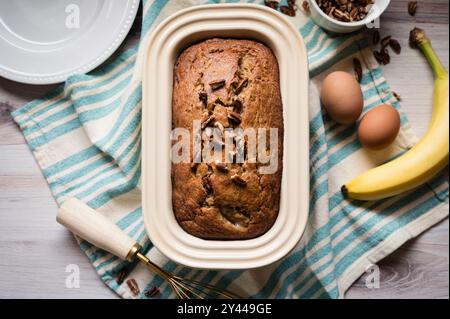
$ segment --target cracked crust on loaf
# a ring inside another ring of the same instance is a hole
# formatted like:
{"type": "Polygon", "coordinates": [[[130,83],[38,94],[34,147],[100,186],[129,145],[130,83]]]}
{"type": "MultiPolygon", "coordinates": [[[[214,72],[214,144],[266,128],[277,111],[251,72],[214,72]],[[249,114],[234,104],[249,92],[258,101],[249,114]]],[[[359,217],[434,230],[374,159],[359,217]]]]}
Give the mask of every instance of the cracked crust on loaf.
{"type": "Polygon", "coordinates": [[[187,128],[192,136],[193,120],[201,120],[207,126],[227,128],[229,127],[278,128],[278,170],[273,174],[259,174],[257,170],[260,164],[256,163],[209,164],[203,163],[196,164],[188,163],[172,164],[171,174],[173,211],[178,222],[185,231],[200,238],[222,240],[248,239],[260,236],[270,229],[277,217],[279,209],[283,150],[283,123],[278,64],[274,55],[268,47],[256,41],[236,39],[210,39],[185,49],[175,63],[172,104],[172,128],[187,128]]]}

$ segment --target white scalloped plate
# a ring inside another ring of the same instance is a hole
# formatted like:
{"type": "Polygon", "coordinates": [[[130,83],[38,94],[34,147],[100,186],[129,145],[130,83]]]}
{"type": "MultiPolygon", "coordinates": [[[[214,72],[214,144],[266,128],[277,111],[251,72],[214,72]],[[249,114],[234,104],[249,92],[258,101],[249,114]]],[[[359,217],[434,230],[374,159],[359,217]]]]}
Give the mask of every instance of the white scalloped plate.
{"type": "Polygon", "coordinates": [[[46,84],[64,82],[69,75],[89,72],[107,59],[121,44],[131,27],[139,6],[139,0],[29,0],[16,0],[12,1],[0,1],[0,76],[19,82],[34,84],[46,84]]]}
{"type": "Polygon", "coordinates": [[[286,255],[299,241],[304,231],[308,215],[309,201],[309,133],[308,110],[308,70],[306,50],[298,31],[283,17],[275,11],[259,5],[243,4],[215,5],[198,6],[181,11],[166,19],[150,36],[140,52],[140,59],[143,64],[143,106],[142,129],[143,142],[142,161],[142,183],[143,213],[147,232],[153,244],[166,256],[176,262],[195,268],[218,269],[246,269],[259,267],[273,263],[286,255]],[[178,224],[173,214],[171,198],[170,153],[172,74],[175,60],[181,51],[194,43],[213,37],[249,38],[258,40],[269,46],[275,54],[279,63],[284,122],[285,126],[283,168],[280,209],[278,217],[272,228],[265,234],[255,239],[226,241],[200,239],[185,232],[178,224]]]}

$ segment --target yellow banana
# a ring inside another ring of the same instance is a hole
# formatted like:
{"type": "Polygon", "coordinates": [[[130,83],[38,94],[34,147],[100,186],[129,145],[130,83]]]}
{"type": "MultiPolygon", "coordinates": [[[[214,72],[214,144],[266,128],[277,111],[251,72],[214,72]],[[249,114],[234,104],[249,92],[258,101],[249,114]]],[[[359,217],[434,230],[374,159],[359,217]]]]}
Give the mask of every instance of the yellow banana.
{"type": "Polygon", "coordinates": [[[449,78],[448,73],[433,50],[430,42],[422,30],[416,28],[411,31],[410,41],[422,51],[430,64],[435,76],[432,118],[427,132],[417,145],[399,157],[387,163],[363,173],[342,187],[343,196],[359,200],[376,200],[396,195],[412,189],[430,180],[448,164],[449,156],[449,78]]]}

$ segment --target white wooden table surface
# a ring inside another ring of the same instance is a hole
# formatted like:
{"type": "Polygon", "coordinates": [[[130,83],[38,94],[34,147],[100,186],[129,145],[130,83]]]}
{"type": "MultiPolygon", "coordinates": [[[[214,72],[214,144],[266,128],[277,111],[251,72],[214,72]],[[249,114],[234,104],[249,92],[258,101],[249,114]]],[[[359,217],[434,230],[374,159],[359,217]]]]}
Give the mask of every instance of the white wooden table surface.
{"type": "MultiPolygon", "coordinates": [[[[56,206],[44,179],[20,132],[10,117],[10,111],[45,93],[52,86],[35,86],[19,84],[0,78],[0,298],[115,298],[115,294],[102,283],[70,234],[55,222],[56,206]],[[70,264],[77,264],[80,268],[81,281],[80,288],[67,289],[65,285],[66,266],[70,264]]],[[[392,57],[392,62],[384,68],[384,74],[393,89],[402,95],[402,105],[419,137],[426,129],[430,116],[433,82],[431,73],[422,56],[407,46],[408,31],[415,26],[424,28],[433,41],[436,50],[447,68],[449,63],[448,18],[449,2],[445,0],[421,0],[415,19],[409,16],[406,9],[407,0],[392,0],[390,7],[381,20],[381,35],[391,35],[402,43],[403,51],[401,55],[392,57]]],[[[448,219],[410,242],[378,264],[381,268],[381,281],[379,289],[367,289],[362,278],[348,291],[347,298],[449,298],[449,224],[448,219]]],[[[128,47],[138,39],[140,21],[137,21],[121,50],[128,47]]]]}

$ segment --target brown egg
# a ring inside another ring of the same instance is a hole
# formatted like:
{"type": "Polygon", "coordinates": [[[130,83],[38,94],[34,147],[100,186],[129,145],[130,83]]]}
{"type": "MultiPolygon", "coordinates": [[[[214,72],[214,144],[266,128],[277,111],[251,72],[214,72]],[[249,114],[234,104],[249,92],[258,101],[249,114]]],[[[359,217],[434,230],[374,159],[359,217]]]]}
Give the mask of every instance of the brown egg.
{"type": "Polygon", "coordinates": [[[365,114],[360,123],[358,130],[358,136],[362,145],[367,148],[373,150],[379,150],[388,147],[397,137],[400,127],[400,116],[397,110],[392,105],[382,104],[372,109],[365,114]]]}
{"type": "Polygon", "coordinates": [[[364,101],[363,100],[363,96],[360,85],[352,75],[348,73],[340,71],[336,71],[328,75],[323,82],[321,92],[321,100],[327,112],[333,120],[341,124],[351,124],[356,122],[362,113],[364,101]]]}

